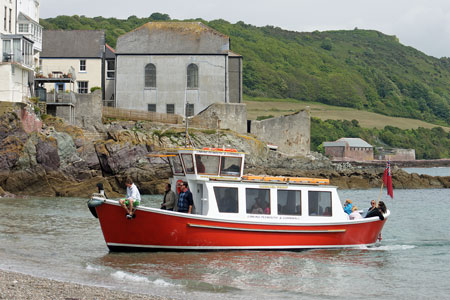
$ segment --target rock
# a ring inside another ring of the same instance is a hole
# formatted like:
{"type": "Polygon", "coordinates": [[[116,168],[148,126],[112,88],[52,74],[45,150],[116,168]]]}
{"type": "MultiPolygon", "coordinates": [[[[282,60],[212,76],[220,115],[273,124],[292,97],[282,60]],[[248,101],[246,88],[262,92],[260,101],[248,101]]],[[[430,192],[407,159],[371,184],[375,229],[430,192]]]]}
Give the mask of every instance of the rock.
{"type": "Polygon", "coordinates": [[[38,139],[36,146],[36,161],[41,165],[47,170],[57,170],[60,165],[60,158],[59,158],[57,145],[55,139],[38,139]]]}
{"type": "Polygon", "coordinates": [[[19,195],[25,195],[48,196],[54,196],[55,194],[53,189],[48,183],[45,171],[43,168],[39,168],[32,170],[20,170],[12,172],[9,172],[8,176],[3,185],[3,190],[19,195]]]}

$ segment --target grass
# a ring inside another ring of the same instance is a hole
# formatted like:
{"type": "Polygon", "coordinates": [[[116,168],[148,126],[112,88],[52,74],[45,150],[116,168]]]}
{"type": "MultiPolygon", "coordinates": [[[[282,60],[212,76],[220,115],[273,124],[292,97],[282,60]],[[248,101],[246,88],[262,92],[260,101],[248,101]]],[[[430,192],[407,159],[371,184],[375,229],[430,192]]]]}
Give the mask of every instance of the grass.
{"type": "MultiPolygon", "coordinates": [[[[437,125],[414,119],[387,116],[366,111],[362,111],[351,108],[332,106],[315,102],[300,101],[292,99],[253,98],[246,97],[243,102],[247,105],[247,118],[251,120],[255,120],[262,116],[272,115],[276,117],[279,116],[291,114],[304,109],[309,106],[312,117],[316,117],[325,120],[329,119],[338,120],[351,120],[356,119],[359,123],[361,127],[370,128],[383,128],[387,125],[393,126],[402,129],[415,129],[419,127],[429,128],[440,127],[437,125]]],[[[450,127],[441,126],[445,131],[450,132],[450,127]]]]}

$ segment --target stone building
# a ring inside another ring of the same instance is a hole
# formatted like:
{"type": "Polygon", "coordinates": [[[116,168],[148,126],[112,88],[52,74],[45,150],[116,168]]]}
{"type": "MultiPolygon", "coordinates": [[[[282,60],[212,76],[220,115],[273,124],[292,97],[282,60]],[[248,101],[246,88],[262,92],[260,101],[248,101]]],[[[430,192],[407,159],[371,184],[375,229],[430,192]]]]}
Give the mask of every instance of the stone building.
{"type": "Polygon", "coordinates": [[[122,108],[180,114],[195,115],[213,103],[240,103],[242,99],[242,57],[230,51],[230,41],[229,37],[198,22],[150,22],[138,28],[119,37],[116,48],[116,84],[115,91],[116,107],[122,108]]]}
{"type": "Polygon", "coordinates": [[[325,152],[325,155],[329,156],[332,160],[343,161],[370,161],[374,159],[373,150],[373,146],[369,144],[363,140],[359,138],[341,138],[334,142],[324,142],[323,144],[325,152]]]}

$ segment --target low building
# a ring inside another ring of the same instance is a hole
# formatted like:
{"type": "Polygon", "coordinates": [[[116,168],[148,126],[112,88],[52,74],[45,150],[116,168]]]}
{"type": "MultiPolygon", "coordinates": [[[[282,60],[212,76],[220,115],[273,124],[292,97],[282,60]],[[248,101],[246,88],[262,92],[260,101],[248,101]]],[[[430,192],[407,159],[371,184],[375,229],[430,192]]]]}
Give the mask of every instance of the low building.
{"type": "Polygon", "coordinates": [[[341,138],[334,142],[324,142],[323,145],[325,151],[325,155],[329,156],[332,160],[341,161],[372,161],[374,158],[373,146],[369,144],[365,141],[359,138],[341,138]]]}
{"type": "Polygon", "coordinates": [[[230,41],[229,37],[199,22],[150,22],[138,28],[119,37],[117,41],[116,52],[116,82],[115,95],[116,107],[120,108],[141,110],[192,116],[197,114],[214,103],[242,103],[242,57],[230,51],[230,41]]]}
{"type": "Polygon", "coordinates": [[[391,149],[386,149],[380,148],[382,149],[377,149],[379,154],[378,157],[379,160],[401,161],[411,161],[415,160],[415,149],[397,149],[399,148],[391,149]]]}

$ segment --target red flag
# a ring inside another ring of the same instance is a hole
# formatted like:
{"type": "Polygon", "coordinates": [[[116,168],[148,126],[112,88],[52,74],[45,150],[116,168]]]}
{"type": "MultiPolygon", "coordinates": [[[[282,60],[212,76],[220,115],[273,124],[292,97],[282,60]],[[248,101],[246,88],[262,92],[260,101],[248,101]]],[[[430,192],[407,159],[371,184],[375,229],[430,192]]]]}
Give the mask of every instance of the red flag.
{"type": "Polygon", "coordinates": [[[383,177],[383,181],[387,189],[387,193],[393,200],[393,193],[392,178],[391,171],[390,162],[388,161],[385,169],[383,177]]]}

